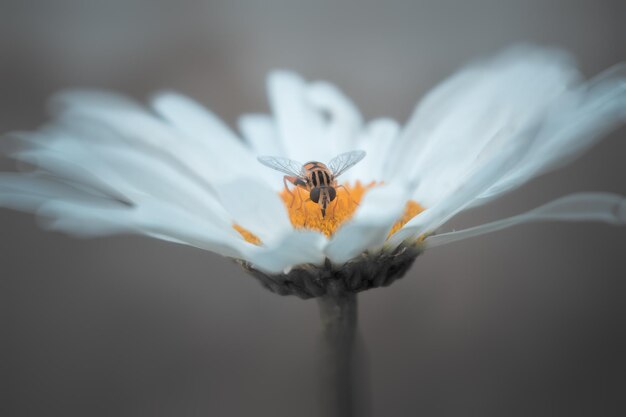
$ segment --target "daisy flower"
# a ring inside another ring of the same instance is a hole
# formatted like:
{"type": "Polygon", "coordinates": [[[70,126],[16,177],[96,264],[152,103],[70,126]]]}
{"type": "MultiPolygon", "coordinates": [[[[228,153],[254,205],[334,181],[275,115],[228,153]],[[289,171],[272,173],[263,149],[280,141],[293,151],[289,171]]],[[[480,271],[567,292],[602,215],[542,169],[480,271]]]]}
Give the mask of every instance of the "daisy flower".
{"type": "Polygon", "coordinates": [[[319,298],[326,352],[325,385],[329,415],[351,415],[357,292],[389,284],[402,276],[423,250],[528,222],[547,221],[599,221],[614,224],[626,223],[626,198],[615,194],[586,192],[564,196],[526,213],[459,231],[445,232],[445,222],[465,210],[486,204],[532,179],[572,161],[626,119],[626,71],[619,66],[585,82],[571,57],[564,51],[520,45],[488,59],[469,64],[424,97],[404,127],[385,117],[366,122],[356,107],[337,87],[325,82],[308,82],[290,71],[276,71],[269,75],[267,86],[272,115],[254,114],[241,116],[238,135],[208,109],[188,98],[169,91],[156,95],[147,108],[121,95],[94,91],[72,91],[59,94],[50,101],[54,120],[36,132],[13,133],[2,140],[4,152],[27,168],[20,172],[0,173],[0,206],[36,213],[46,228],[84,237],[135,233],[207,250],[235,259],[267,288],[277,293],[319,298]],[[306,162],[328,165],[327,175],[302,179],[306,162]],[[286,173],[298,187],[286,190],[282,179],[286,173]],[[289,169],[271,170],[269,160],[278,161],[289,169]],[[359,156],[342,165],[346,153],[359,156]],[[334,186],[329,190],[313,189],[321,184],[334,186]]]}
{"type": "Polygon", "coordinates": [[[240,137],[208,109],[188,98],[172,92],[157,94],[148,109],[121,95],[94,91],[72,91],[59,94],[50,101],[54,120],[36,132],[14,133],[2,141],[7,155],[34,168],[25,172],[0,174],[0,206],[37,213],[45,227],[83,237],[135,232],[207,250],[236,259],[276,292],[296,294],[305,297],[322,295],[328,290],[315,279],[320,270],[347,274],[345,284],[355,291],[385,284],[404,272],[420,251],[526,222],[550,220],[589,220],[620,224],[626,220],[625,198],[608,193],[583,193],[565,196],[524,214],[461,231],[438,233],[448,220],[464,210],[490,202],[535,177],[566,164],[624,121],[626,110],[626,83],[622,66],[584,82],[571,57],[563,51],[520,45],[486,60],[471,63],[430,92],[421,101],[404,127],[388,117],[365,122],[355,105],[333,85],[325,82],[307,82],[293,72],[279,71],[269,74],[267,86],[272,113],[244,115],[239,120],[240,137]],[[322,217],[319,206],[298,192],[298,201],[283,187],[282,175],[258,163],[257,156],[270,155],[296,161],[328,161],[340,153],[363,149],[367,156],[338,179],[341,186],[327,216],[322,217]],[[356,269],[367,276],[348,282],[356,269]]]}

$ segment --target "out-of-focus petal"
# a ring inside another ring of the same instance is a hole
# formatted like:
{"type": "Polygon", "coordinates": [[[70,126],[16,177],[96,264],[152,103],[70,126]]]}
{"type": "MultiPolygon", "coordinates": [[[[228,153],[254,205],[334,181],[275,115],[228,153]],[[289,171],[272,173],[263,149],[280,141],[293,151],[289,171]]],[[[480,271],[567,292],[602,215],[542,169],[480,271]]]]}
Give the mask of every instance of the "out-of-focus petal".
{"type": "Polygon", "coordinates": [[[610,131],[626,121],[626,65],[620,65],[597,77],[585,85],[565,95],[551,107],[540,127],[536,144],[519,166],[499,181],[484,194],[478,202],[484,202],[499,194],[517,187],[537,175],[564,165],[574,159],[589,148],[610,131]]]}
{"type": "Polygon", "coordinates": [[[326,82],[314,82],[307,87],[307,97],[314,106],[325,115],[326,119],[324,136],[326,137],[322,143],[328,146],[332,157],[348,151],[354,150],[356,145],[356,140],[363,124],[363,119],[356,105],[344,94],[335,86],[326,82]]]}
{"type": "Polygon", "coordinates": [[[477,159],[481,160],[484,156],[485,161],[470,174],[467,179],[445,198],[433,206],[428,208],[413,218],[399,231],[390,237],[389,241],[391,245],[396,245],[409,238],[416,238],[425,233],[433,231],[446,221],[471,204],[481,194],[495,183],[501,177],[523,159],[533,143],[520,140],[509,142],[494,155],[492,149],[485,149],[484,154],[477,159]]]}
{"type": "Polygon", "coordinates": [[[295,265],[304,264],[322,264],[324,260],[323,248],[327,241],[326,237],[320,233],[309,231],[293,231],[277,241],[265,246],[257,246],[251,245],[244,249],[242,258],[250,262],[258,269],[267,273],[281,273],[295,265]]]}
{"type": "MultiPolygon", "coordinates": [[[[286,154],[284,145],[281,139],[274,119],[267,115],[261,114],[249,114],[242,116],[239,120],[239,127],[243,136],[254,155],[259,156],[280,156],[286,154]]],[[[269,178],[268,185],[276,191],[283,190],[283,173],[265,168],[267,172],[267,177],[269,178]]],[[[258,161],[255,162],[260,165],[258,161]]]]}
{"type": "Polygon", "coordinates": [[[508,50],[492,59],[470,65],[453,76],[428,94],[418,106],[395,145],[387,166],[397,177],[410,176],[420,181],[414,198],[427,206],[432,206],[458,187],[472,170],[479,156],[495,137],[509,136],[511,140],[525,140],[516,134],[534,125],[554,100],[558,98],[579,80],[579,75],[570,57],[562,51],[522,46],[508,50]]]}
{"type": "Polygon", "coordinates": [[[269,180],[268,172],[258,164],[255,156],[244,144],[219,118],[191,99],[175,93],[161,93],[154,98],[153,105],[157,112],[187,139],[194,140],[204,151],[206,162],[215,173],[212,177],[218,177],[222,180],[230,180],[240,177],[254,177],[269,180]]]}
{"type": "Polygon", "coordinates": [[[577,193],[560,198],[523,214],[482,225],[462,230],[435,235],[426,238],[427,247],[434,247],[493,232],[524,223],[544,221],[592,221],[603,222],[615,225],[626,225],[626,197],[608,193],[577,193]]]}
{"type": "MultiPolygon", "coordinates": [[[[78,124],[89,124],[99,131],[106,130],[108,134],[95,136],[85,129],[79,137],[72,138],[77,142],[76,146],[87,149],[91,146],[96,146],[103,141],[111,142],[118,146],[167,155],[176,160],[182,170],[207,184],[211,181],[222,180],[224,176],[230,176],[229,170],[219,170],[213,163],[218,155],[207,147],[207,143],[185,135],[165,121],[148,112],[142,107],[125,97],[116,94],[93,91],[70,91],[55,95],[51,101],[53,111],[58,115],[54,128],[61,129],[78,124]]],[[[41,145],[46,146],[50,139],[46,136],[47,130],[40,131],[41,145]]]]}
{"type": "Polygon", "coordinates": [[[284,156],[302,163],[312,160],[327,161],[331,156],[329,146],[325,142],[323,117],[308,99],[307,94],[307,86],[304,80],[296,74],[288,71],[275,71],[268,76],[268,93],[270,102],[280,135],[286,152],[284,156]]]}
{"type": "Polygon", "coordinates": [[[374,188],[365,195],[353,218],[341,227],[331,239],[325,250],[326,255],[333,263],[342,263],[347,261],[367,250],[379,250],[383,245],[392,227],[401,215],[408,199],[407,187],[395,185],[388,185],[374,188]]]}
{"type": "Polygon", "coordinates": [[[272,156],[280,156],[285,154],[284,147],[279,137],[275,120],[268,115],[262,114],[248,114],[239,118],[239,127],[245,140],[250,147],[255,156],[267,155],[272,156]]]}
{"type": "Polygon", "coordinates": [[[325,82],[308,83],[295,73],[284,71],[275,71],[268,77],[268,90],[271,105],[285,152],[284,156],[302,163],[313,160],[325,163],[338,154],[355,149],[362,126],[362,117],[357,107],[337,87],[325,82]]]}
{"type": "Polygon", "coordinates": [[[226,221],[230,216],[217,202],[206,183],[200,180],[194,172],[159,149],[138,141],[134,143],[105,124],[75,116],[58,126],[52,126],[39,132],[17,135],[18,144],[23,147],[11,153],[12,158],[37,165],[40,169],[53,175],[61,181],[75,182],[133,202],[138,196],[147,195],[178,205],[182,209],[204,215],[211,213],[210,219],[226,221]]]}
{"type": "Polygon", "coordinates": [[[201,218],[179,209],[164,201],[159,201],[147,196],[131,206],[103,197],[87,193],[83,190],[59,182],[49,178],[33,175],[3,173],[0,177],[0,206],[37,213],[49,229],[62,231],[72,235],[84,237],[101,236],[124,233],[143,234],[183,243],[227,256],[240,257],[239,248],[245,246],[243,241],[234,230],[221,228],[201,218]]]}
{"type": "Polygon", "coordinates": [[[400,128],[397,122],[391,119],[382,118],[373,120],[367,124],[365,128],[361,133],[354,148],[365,150],[367,154],[365,158],[341,177],[344,180],[354,181],[358,180],[365,183],[372,181],[381,182],[386,182],[391,179],[386,169],[385,165],[391,148],[398,135],[400,128]]]}

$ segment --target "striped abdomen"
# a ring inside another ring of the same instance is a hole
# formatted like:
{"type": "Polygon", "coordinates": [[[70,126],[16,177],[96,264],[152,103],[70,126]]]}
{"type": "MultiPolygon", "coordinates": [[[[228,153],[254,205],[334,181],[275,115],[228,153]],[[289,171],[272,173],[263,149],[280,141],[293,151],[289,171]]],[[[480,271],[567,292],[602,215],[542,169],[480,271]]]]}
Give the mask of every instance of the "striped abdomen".
{"type": "Polygon", "coordinates": [[[304,165],[304,168],[310,189],[311,188],[334,186],[334,180],[331,171],[323,164],[319,162],[309,162],[304,165]]]}

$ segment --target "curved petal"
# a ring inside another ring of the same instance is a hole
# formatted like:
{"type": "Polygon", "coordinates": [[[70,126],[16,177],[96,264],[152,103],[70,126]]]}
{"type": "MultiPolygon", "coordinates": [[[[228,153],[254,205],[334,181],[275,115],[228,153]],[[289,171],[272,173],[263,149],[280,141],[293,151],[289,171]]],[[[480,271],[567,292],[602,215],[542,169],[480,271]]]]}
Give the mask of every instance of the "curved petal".
{"type": "MultiPolygon", "coordinates": [[[[256,156],[280,156],[286,153],[278,132],[275,121],[270,116],[261,114],[250,114],[242,116],[239,120],[239,127],[246,141],[256,156]]],[[[284,174],[277,171],[266,169],[266,174],[270,180],[268,184],[275,191],[279,191],[283,189],[283,178],[284,174]]],[[[258,164],[260,162],[254,161],[258,164]]]]}
{"type": "Polygon", "coordinates": [[[108,198],[92,194],[52,179],[36,175],[2,173],[0,177],[0,206],[35,213],[44,219],[47,228],[62,231],[75,236],[88,237],[126,233],[143,234],[181,243],[216,252],[225,256],[240,256],[239,248],[244,246],[244,241],[232,230],[226,230],[169,204],[146,196],[131,206],[108,198]]]}
{"type": "Polygon", "coordinates": [[[293,229],[283,202],[277,193],[262,182],[241,179],[228,183],[222,183],[214,185],[221,203],[230,214],[236,223],[258,236],[265,245],[269,245],[277,238],[291,232],[293,229]]]}
{"type": "MultiPolygon", "coordinates": [[[[434,230],[446,221],[471,204],[481,194],[495,183],[505,173],[514,167],[527,153],[533,143],[522,140],[515,140],[507,143],[504,148],[498,150],[494,156],[492,150],[486,148],[482,166],[475,168],[475,172],[469,174],[467,179],[445,198],[441,200],[436,204],[422,212],[409,221],[402,229],[390,237],[389,241],[392,245],[396,245],[409,238],[416,238],[423,234],[434,230]]],[[[530,131],[528,135],[532,136],[530,131]]]]}
{"type": "Polygon", "coordinates": [[[380,182],[387,182],[391,179],[385,170],[385,163],[388,157],[389,151],[397,137],[400,128],[397,122],[391,119],[383,118],[370,121],[360,134],[355,147],[366,152],[366,158],[348,171],[341,179],[349,181],[359,181],[366,183],[371,181],[380,182]]]}
{"type": "Polygon", "coordinates": [[[239,127],[245,140],[252,150],[255,156],[267,155],[272,156],[278,156],[285,155],[285,151],[282,143],[279,138],[279,134],[274,120],[269,115],[261,114],[248,114],[239,118],[239,127]]]}
{"type": "Polygon", "coordinates": [[[535,125],[550,104],[578,81],[579,75],[570,57],[562,51],[521,46],[506,51],[487,61],[475,63],[463,69],[428,94],[416,109],[394,147],[393,153],[387,162],[387,168],[397,177],[408,176],[415,177],[420,183],[414,198],[427,206],[432,206],[455,189],[473,168],[479,155],[497,137],[503,138],[502,145],[508,141],[523,139],[516,134],[535,125]]]}
{"type": "Polygon", "coordinates": [[[318,82],[308,83],[295,73],[284,71],[274,71],[268,78],[268,90],[270,101],[285,151],[285,157],[304,163],[313,160],[327,162],[333,157],[341,153],[355,149],[357,138],[362,127],[362,117],[356,106],[336,87],[326,82],[318,82]]]}
{"type": "Polygon", "coordinates": [[[171,203],[181,208],[227,224],[230,217],[218,203],[205,182],[200,181],[193,172],[157,148],[140,143],[128,142],[125,137],[102,123],[72,115],[71,120],[63,120],[62,126],[55,125],[36,133],[15,135],[22,148],[10,153],[13,158],[35,164],[42,170],[56,177],[61,181],[77,183],[101,191],[106,194],[131,202],[144,195],[148,195],[171,203]]]}
{"type": "Polygon", "coordinates": [[[326,114],[327,118],[324,141],[320,144],[328,146],[332,157],[341,153],[355,150],[357,136],[362,128],[363,118],[355,104],[336,87],[330,83],[317,81],[308,86],[307,91],[307,96],[310,101],[318,110],[326,114]]]}
{"type": "Polygon", "coordinates": [[[211,177],[226,181],[241,177],[255,177],[270,180],[266,170],[258,164],[255,157],[239,138],[216,116],[194,101],[186,97],[172,93],[161,93],[154,98],[153,103],[155,110],[179,132],[186,138],[194,141],[202,149],[207,164],[213,172],[211,177]]]}
{"type": "Polygon", "coordinates": [[[325,249],[325,253],[333,263],[342,263],[347,261],[367,250],[376,250],[382,247],[393,225],[401,216],[409,196],[406,187],[394,185],[375,187],[365,195],[357,211],[352,219],[341,227],[333,236],[325,249]]]}
{"type": "Polygon", "coordinates": [[[295,73],[286,71],[275,71],[268,76],[268,93],[270,102],[287,157],[302,163],[312,160],[326,161],[331,157],[328,146],[321,146],[320,141],[324,136],[324,121],[322,116],[307,98],[307,85],[303,79],[295,73]]]}
{"type": "Polygon", "coordinates": [[[491,187],[481,198],[483,202],[497,195],[517,187],[536,176],[564,165],[574,159],[594,144],[611,130],[626,122],[626,65],[620,65],[608,71],[587,84],[564,96],[553,105],[542,123],[537,144],[515,170],[511,172],[491,187]]]}
{"type": "Polygon", "coordinates": [[[281,273],[295,265],[311,263],[312,264],[322,264],[324,260],[323,248],[327,241],[326,237],[320,233],[308,231],[292,231],[273,243],[265,246],[258,246],[250,245],[243,250],[243,259],[249,261],[258,269],[268,273],[281,273]]]}
{"type": "Polygon", "coordinates": [[[545,221],[594,221],[603,222],[615,225],[626,225],[626,197],[608,193],[577,193],[560,198],[523,214],[486,224],[462,230],[435,235],[427,237],[425,241],[428,247],[434,247],[493,232],[523,223],[545,221]]]}
{"type": "MultiPolygon", "coordinates": [[[[226,171],[217,169],[212,163],[214,153],[207,149],[206,143],[187,136],[127,98],[116,94],[90,91],[71,91],[55,95],[51,101],[52,108],[59,116],[55,125],[59,128],[71,127],[79,123],[93,125],[93,129],[108,131],[106,135],[92,135],[88,129],[83,130],[80,137],[74,138],[79,146],[85,148],[101,142],[111,142],[129,148],[155,150],[176,160],[179,170],[183,171],[208,185],[208,181],[220,179],[226,171]]],[[[48,145],[49,139],[41,135],[41,145],[48,145]]],[[[48,133],[45,129],[40,133],[48,133]]],[[[237,164],[231,166],[236,168],[237,164]]]]}

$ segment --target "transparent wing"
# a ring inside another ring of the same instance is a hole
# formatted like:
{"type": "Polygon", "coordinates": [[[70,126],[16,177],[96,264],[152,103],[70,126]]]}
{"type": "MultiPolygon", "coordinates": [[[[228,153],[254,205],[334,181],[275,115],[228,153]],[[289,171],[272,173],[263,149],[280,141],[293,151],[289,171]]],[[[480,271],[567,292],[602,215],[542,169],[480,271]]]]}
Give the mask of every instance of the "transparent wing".
{"type": "Polygon", "coordinates": [[[361,150],[356,150],[344,153],[343,153],[333,158],[328,164],[328,166],[336,178],[360,161],[366,156],[366,152],[361,150]]]}
{"type": "Polygon", "coordinates": [[[281,157],[265,156],[260,156],[256,159],[262,164],[268,167],[273,169],[284,173],[291,176],[302,177],[302,164],[290,159],[281,157]]]}

